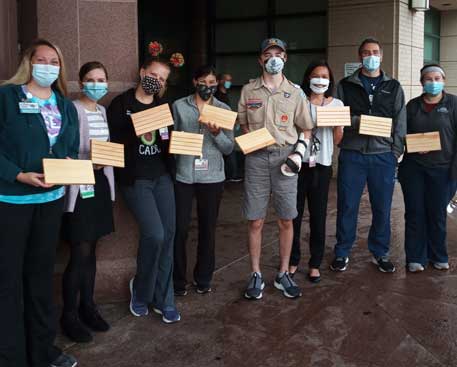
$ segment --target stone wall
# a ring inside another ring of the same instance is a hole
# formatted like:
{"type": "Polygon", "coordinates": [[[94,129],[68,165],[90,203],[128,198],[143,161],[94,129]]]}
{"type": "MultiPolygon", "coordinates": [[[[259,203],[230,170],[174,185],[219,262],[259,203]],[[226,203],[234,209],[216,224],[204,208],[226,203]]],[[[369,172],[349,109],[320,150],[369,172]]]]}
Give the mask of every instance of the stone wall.
{"type": "Polygon", "coordinates": [[[2,50],[0,53],[0,81],[10,78],[16,69],[18,60],[17,17],[17,13],[16,0],[2,0],[0,3],[0,49],[2,50]]]}
{"type": "Polygon", "coordinates": [[[409,10],[407,0],[366,0],[362,2],[357,0],[330,0],[328,13],[329,17],[329,30],[328,57],[330,64],[334,70],[336,80],[342,79],[344,72],[344,64],[350,62],[358,62],[357,50],[360,43],[365,37],[372,36],[376,38],[382,43],[384,52],[383,57],[383,69],[402,83],[407,100],[420,93],[419,72],[423,62],[423,47],[424,13],[409,10]]]}

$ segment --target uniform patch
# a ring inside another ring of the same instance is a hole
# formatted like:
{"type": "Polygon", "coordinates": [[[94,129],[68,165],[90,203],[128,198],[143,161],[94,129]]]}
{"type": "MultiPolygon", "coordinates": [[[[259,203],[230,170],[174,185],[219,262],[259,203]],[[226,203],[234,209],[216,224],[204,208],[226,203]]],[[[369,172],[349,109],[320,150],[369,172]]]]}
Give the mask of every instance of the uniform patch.
{"type": "Polygon", "coordinates": [[[282,115],[281,116],[281,121],[282,123],[286,123],[287,122],[289,118],[288,119],[288,115],[284,114],[282,115]]]}
{"type": "Polygon", "coordinates": [[[248,109],[257,109],[262,107],[263,105],[263,101],[260,99],[248,99],[246,104],[248,109]]]}

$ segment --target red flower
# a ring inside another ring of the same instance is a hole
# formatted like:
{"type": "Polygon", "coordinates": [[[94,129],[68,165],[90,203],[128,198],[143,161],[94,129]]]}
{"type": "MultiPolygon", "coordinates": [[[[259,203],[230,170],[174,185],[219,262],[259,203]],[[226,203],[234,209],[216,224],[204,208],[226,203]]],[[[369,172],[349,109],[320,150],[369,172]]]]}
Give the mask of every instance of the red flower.
{"type": "Polygon", "coordinates": [[[163,49],[162,45],[158,42],[156,41],[152,41],[154,42],[150,42],[148,46],[148,50],[151,55],[155,57],[162,53],[163,49]]]}
{"type": "Polygon", "coordinates": [[[174,67],[182,67],[184,64],[184,58],[182,54],[180,53],[174,53],[171,55],[170,62],[174,67]]]}

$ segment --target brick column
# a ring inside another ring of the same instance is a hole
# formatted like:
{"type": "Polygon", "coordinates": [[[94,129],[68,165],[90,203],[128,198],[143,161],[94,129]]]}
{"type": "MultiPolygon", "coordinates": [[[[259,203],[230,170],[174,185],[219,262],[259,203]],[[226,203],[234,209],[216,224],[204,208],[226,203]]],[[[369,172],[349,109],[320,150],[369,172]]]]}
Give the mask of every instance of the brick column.
{"type": "MultiPolygon", "coordinates": [[[[105,104],[114,96],[136,84],[138,69],[138,41],[137,0],[37,0],[37,35],[55,42],[62,49],[67,67],[67,76],[73,98],[78,93],[78,73],[80,66],[89,61],[99,60],[106,66],[109,74],[110,94],[101,101],[105,104]]],[[[126,299],[128,295],[127,281],[135,271],[136,250],[138,237],[136,226],[120,195],[117,195],[115,206],[115,220],[116,232],[100,241],[97,251],[97,267],[96,298],[111,301],[126,299]]],[[[67,261],[68,246],[64,245],[59,248],[58,261],[56,265],[56,289],[60,289],[62,273],[67,261]]],[[[60,302],[60,292],[55,295],[60,302]]]]}
{"type": "Polygon", "coordinates": [[[407,100],[420,92],[418,72],[423,62],[423,41],[424,13],[409,10],[407,0],[366,0],[362,2],[355,0],[329,0],[329,35],[328,58],[338,80],[343,77],[345,63],[358,61],[357,49],[361,41],[368,36],[373,36],[381,41],[384,51],[382,68],[389,74],[398,79],[402,83],[407,100]]]}
{"type": "Polygon", "coordinates": [[[16,70],[17,66],[18,58],[17,19],[17,13],[16,0],[2,0],[0,3],[0,49],[2,50],[0,53],[0,81],[5,80],[10,78],[16,70]]]}
{"type": "Polygon", "coordinates": [[[61,47],[66,61],[68,77],[71,92],[78,92],[78,73],[80,66],[89,61],[101,61],[108,69],[111,94],[117,94],[131,86],[136,79],[138,64],[138,36],[137,13],[137,0],[37,0],[37,36],[52,40],[61,47]]]}

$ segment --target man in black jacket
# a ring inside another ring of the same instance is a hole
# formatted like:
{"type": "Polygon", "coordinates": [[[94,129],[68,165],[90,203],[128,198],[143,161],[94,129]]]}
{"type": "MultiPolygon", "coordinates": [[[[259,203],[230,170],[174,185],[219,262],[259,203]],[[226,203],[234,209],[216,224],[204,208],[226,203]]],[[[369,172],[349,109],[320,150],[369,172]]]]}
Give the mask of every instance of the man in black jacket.
{"type": "Polygon", "coordinates": [[[381,70],[382,50],[380,42],[373,38],[364,39],[359,49],[359,58],[363,66],[352,75],[343,79],[338,86],[337,96],[351,108],[351,126],[345,127],[340,147],[338,174],[337,243],[335,247],[335,257],[330,268],[335,271],[346,271],[349,260],[349,254],[356,237],[358,213],[360,201],[365,185],[367,184],[373,217],[368,239],[368,247],[373,256],[373,261],[381,272],[395,272],[395,266],[389,261],[390,229],[390,215],[397,160],[403,154],[406,129],[406,112],[404,94],[400,83],[381,70]],[[369,115],[392,118],[392,129],[390,137],[382,137],[359,134],[360,115],[369,115]]]}

